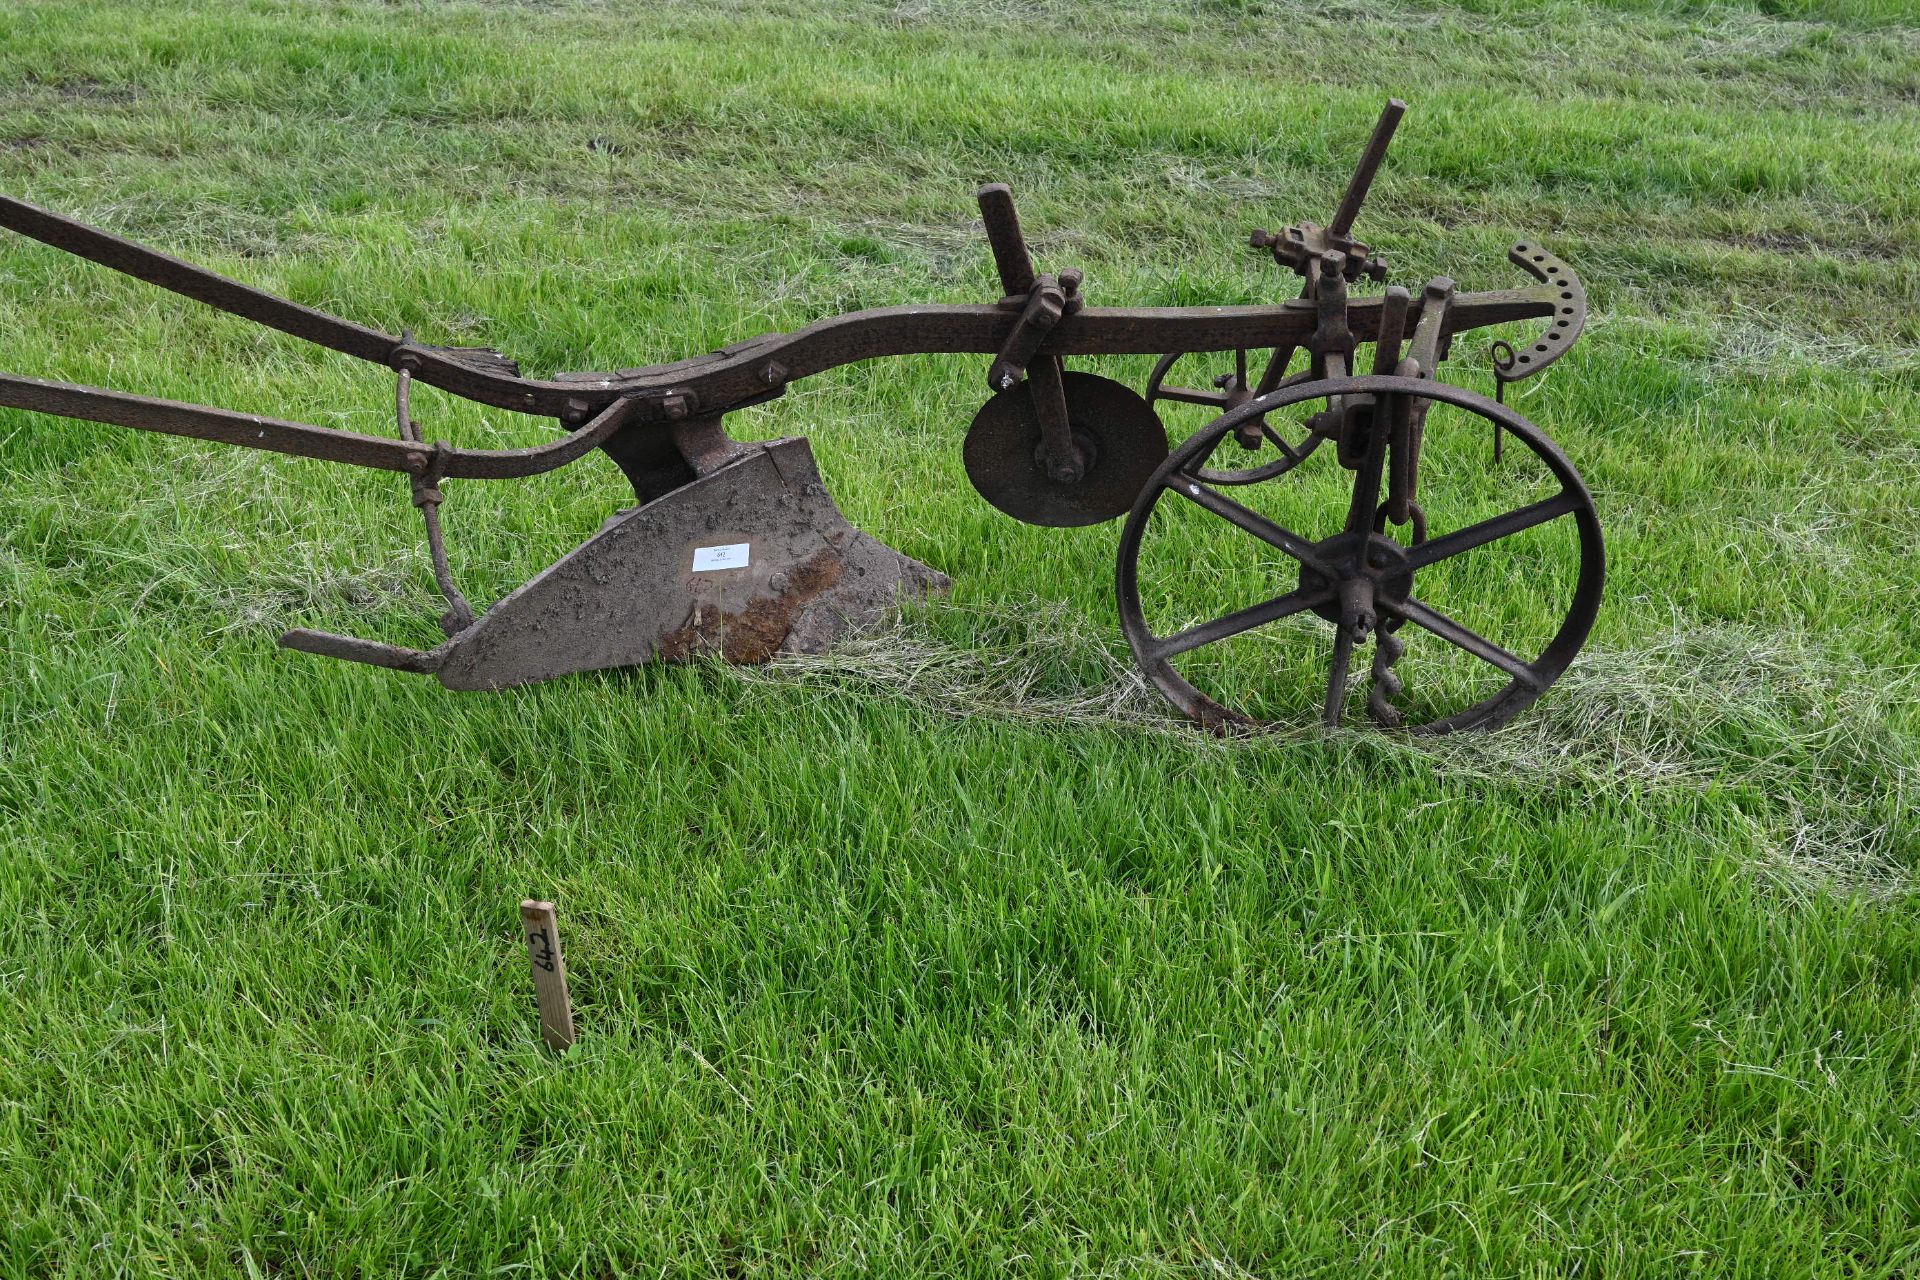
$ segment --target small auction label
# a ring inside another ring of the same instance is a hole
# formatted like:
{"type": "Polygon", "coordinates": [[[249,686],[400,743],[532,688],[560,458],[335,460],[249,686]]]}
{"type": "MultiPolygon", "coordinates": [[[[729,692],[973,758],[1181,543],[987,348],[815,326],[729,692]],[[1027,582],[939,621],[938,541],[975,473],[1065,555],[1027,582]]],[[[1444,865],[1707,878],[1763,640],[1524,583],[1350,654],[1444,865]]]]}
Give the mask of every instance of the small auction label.
{"type": "Polygon", "coordinates": [[[742,568],[749,566],[750,543],[740,543],[696,548],[693,557],[692,571],[697,572],[742,568]]]}

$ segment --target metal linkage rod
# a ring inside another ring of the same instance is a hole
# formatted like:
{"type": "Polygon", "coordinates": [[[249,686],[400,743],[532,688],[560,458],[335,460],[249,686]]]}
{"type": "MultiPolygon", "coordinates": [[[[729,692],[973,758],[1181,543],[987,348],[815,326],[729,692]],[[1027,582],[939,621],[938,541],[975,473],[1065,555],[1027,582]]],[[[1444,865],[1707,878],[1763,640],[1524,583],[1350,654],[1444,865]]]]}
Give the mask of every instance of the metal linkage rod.
{"type": "MultiPolygon", "coordinates": [[[[412,500],[423,516],[435,580],[449,607],[441,620],[442,629],[449,636],[457,634],[473,623],[476,614],[453,580],[438,509],[444,497],[439,485],[451,447],[444,442],[435,442],[426,471],[411,475],[412,500]]],[[[410,395],[413,371],[404,365],[399,371],[396,395],[396,415],[399,429],[404,439],[415,445],[423,444],[422,432],[410,414],[410,395]]]]}

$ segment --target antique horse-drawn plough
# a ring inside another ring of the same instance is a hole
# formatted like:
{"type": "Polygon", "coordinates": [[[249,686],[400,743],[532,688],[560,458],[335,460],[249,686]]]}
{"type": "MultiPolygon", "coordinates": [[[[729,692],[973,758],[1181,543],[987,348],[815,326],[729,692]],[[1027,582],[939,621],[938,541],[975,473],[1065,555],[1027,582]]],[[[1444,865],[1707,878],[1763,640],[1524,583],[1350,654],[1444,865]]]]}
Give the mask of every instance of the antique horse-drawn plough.
{"type": "Polygon", "coordinates": [[[1431,732],[1501,725],[1537,698],[1569,665],[1595,620],[1605,570],[1599,522],[1580,476],[1547,436],[1503,403],[1434,378],[1458,333],[1533,318],[1547,323],[1533,343],[1493,345],[1497,387],[1541,372],[1567,351],[1581,331],[1587,306],[1579,280],[1564,263],[1533,242],[1514,245],[1508,257],[1539,282],[1526,288],[1464,294],[1446,279],[1361,297],[1355,286],[1386,280],[1386,262],[1351,232],[1404,107],[1388,105],[1332,221],[1254,234],[1252,243],[1304,281],[1298,299],[1270,306],[1105,309],[1083,305],[1080,272],[1036,273],[1006,186],[979,191],[984,224],[1005,296],[991,304],[902,306],[851,313],[670,364],[531,380],[494,350],[427,345],[345,321],[15,200],[0,198],[0,226],[272,328],[396,371],[398,439],[0,373],[0,405],[400,472],[424,518],[435,578],[447,601],[444,644],[423,651],[309,629],[286,632],[281,643],[295,649],[435,676],[452,689],[494,689],[588,670],[710,653],[749,663],[782,651],[817,651],[945,579],[850,526],[825,491],[805,438],[741,443],[723,429],[726,414],[779,396],[796,380],[853,362],[920,352],[991,355],[988,399],[964,439],[964,468],[980,495],[1004,513],[1038,526],[1080,526],[1125,517],[1116,572],[1120,625],[1146,677],[1187,715],[1216,731],[1261,722],[1191,684],[1174,660],[1296,615],[1323,619],[1333,631],[1322,718],[1337,725],[1349,698],[1356,648],[1373,642],[1367,707],[1375,721],[1431,732]],[[639,498],[580,546],[486,611],[477,614],[455,585],[438,518],[446,481],[532,477],[598,451],[622,468],[639,498]],[[1469,551],[1566,517],[1575,531],[1577,568],[1555,632],[1531,658],[1483,636],[1415,592],[1424,571],[1469,551]],[[1280,555],[1257,604],[1157,634],[1142,600],[1139,561],[1157,510],[1193,506],[1280,555]],[[1544,465],[1545,495],[1457,528],[1429,533],[1418,486],[1428,412],[1438,403],[1492,423],[1495,454],[1509,435],[1544,465]],[[556,418],[565,434],[537,447],[477,451],[426,440],[409,409],[416,381],[498,409],[556,418]],[[1426,631],[1506,679],[1468,705],[1414,718],[1395,705],[1404,624],[1426,631]],[[1337,532],[1309,538],[1256,509],[1251,494],[1286,480],[1324,444],[1352,482],[1337,532]],[[1109,378],[1062,368],[1066,356],[1160,355],[1143,395],[1109,378]],[[1172,449],[1157,408],[1185,401],[1219,411],[1213,421],[1172,449]],[[1232,369],[1200,388],[1170,382],[1184,360],[1232,352],[1232,369]]]}

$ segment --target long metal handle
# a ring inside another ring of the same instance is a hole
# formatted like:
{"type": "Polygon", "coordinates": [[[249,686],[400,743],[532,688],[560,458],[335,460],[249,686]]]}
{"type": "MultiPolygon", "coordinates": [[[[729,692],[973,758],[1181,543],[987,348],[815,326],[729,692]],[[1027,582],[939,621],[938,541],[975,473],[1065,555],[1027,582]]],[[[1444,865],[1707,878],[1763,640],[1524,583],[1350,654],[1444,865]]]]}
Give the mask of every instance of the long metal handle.
{"type": "Polygon", "coordinates": [[[0,194],[0,225],[53,247],[294,336],[369,361],[386,364],[400,339],[267,293],[134,242],[0,194]]]}
{"type": "Polygon", "coordinates": [[[1345,237],[1349,235],[1387,151],[1398,124],[1406,109],[1406,104],[1397,98],[1389,100],[1378,121],[1340,205],[1328,227],[1331,237],[1345,237]]]}
{"type": "Polygon", "coordinates": [[[992,183],[979,189],[977,196],[985,230],[993,253],[1004,292],[1008,297],[1026,295],[1034,285],[1036,274],[1023,234],[1010,189],[1005,183],[992,183]]]}
{"type": "MultiPolygon", "coordinates": [[[[157,399],[104,389],[0,373],[0,406],[360,466],[419,475],[427,470],[431,451],[420,444],[194,404],[157,399]]],[[[546,444],[519,449],[445,451],[445,478],[508,479],[546,473],[578,459],[612,436],[630,418],[636,401],[627,397],[613,402],[576,431],[546,444]]]]}

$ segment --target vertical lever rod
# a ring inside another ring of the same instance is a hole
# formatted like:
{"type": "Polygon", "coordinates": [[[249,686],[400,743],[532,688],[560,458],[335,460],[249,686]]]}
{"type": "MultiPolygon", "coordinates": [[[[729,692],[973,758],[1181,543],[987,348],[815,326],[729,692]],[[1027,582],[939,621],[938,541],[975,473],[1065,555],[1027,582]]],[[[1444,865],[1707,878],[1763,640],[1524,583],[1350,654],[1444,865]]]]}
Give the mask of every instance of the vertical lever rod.
{"type": "Polygon", "coordinates": [[[992,183],[980,188],[977,195],[986,234],[992,250],[1004,293],[1009,297],[1023,296],[1030,292],[1036,280],[1036,273],[1028,251],[1010,189],[1005,183],[992,183]]]}
{"type": "MultiPolygon", "coordinates": [[[[1063,294],[1063,301],[1076,295],[1080,278],[1078,271],[1062,273],[1060,282],[1066,289],[1035,289],[1038,281],[1008,185],[994,182],[979,189],[977,198],[1003,290],[1009,299],[1026,298],[1027,304],[1022,319],[1030,323],[1039,316],[1039,307],[1048,292],[1063,294]]],[[[1035,358],[1027,371],[1030,390],[1041,429],[1041,463],[1056,483],[1076,484],[1085,476],[1087,461],[1073,440],[1065,396],[1062,363],[1056,355],[1035,358]]],[[[990,381],[997,392],[1009,390],[1017,380],[1009,380],[1007,353],[990,370],[990,381]]],[[[1060,316],[1056,308],[1039,332],[1044,333],[1060,316]]]]}
{"type": "Polygon", "coordinates": [[[1407,105],[1397,98],[1390,100],[1381,114],[1343,199],[1328,228],[1331,237],[1349,236],[1407,105]]]}
{"type": "MultiPolygon", "coordinates": [[[[449,636],[457,635],[476,620],[470,603],[459,590],[453,578],[438,509],[444,498],[439,486],[449,449],[444,443],[435,443],[425,472],[410,477],[414,504],[423,514],[434,577],[449,607],[441,619],[442,631],[449,636]]],[[[411,444],[424,444],[423,434],[410,415],[410,393],[414,370],[412,364],[403,360],[399,369],[396,396],[396,415],[401,436],[411,444]]]]}
{"type": "Polygon", "coordinates": [[[1386,288],[1381,307],[1381,317],[1376,337],[1376,347],[1372,373],[1376,375],[1391,375],[1397,367],[1401,358],[1401,349],[1410,302],[1410,292],[1401,285],[1386,288]]]}

